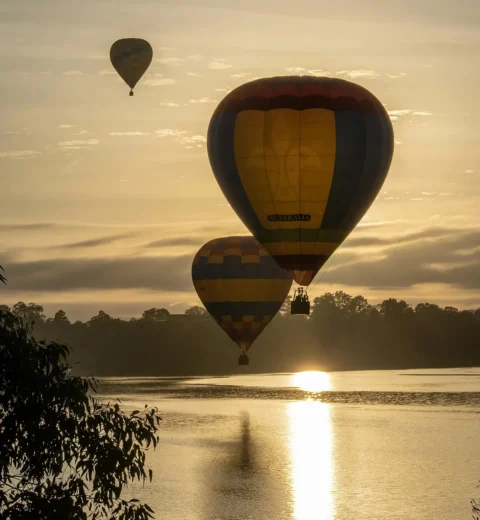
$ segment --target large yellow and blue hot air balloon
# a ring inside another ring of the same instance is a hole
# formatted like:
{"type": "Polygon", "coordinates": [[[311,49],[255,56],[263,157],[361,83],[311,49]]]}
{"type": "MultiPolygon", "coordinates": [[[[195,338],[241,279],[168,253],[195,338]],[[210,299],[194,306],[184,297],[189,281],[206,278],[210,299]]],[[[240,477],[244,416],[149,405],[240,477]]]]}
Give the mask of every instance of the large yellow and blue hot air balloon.
{"type": "Polygon", "coordinates": [[[218,106],[211,119],[208,131],[208,150],[211,166],[218,182],[229,203],[255,237],[275,259],[281,267],[288,270],[300,285],[308,286],[322,266],[354,228],[374,200],[386,177],[393,154],[393,130],[389,117],[381,103],[366,89],[353,83],[338,79],[302,76],[265,78],[247,83],[230,92],[218,106]]]}
{"type": "Polygon", "coordinates": [[[248,359],[245,354],[256,339],[276,314],[284,302],[291,288],[292,280],[289,274],[279,266],[258,242],[253,237],[233,236],[208,241],[198,252],[194,258],[192,268],[192,279],[198,295],[207,310],[227,334],[245,353],[240,359],[241,364],[248,364],[248,359]]]}
{"type": "Polygon", "coordinates": [[[133,96],[133,89],[150,65],[153,57],[153,51],[151,46],[146,40],[134,38],[129,38],[116,41],[112,46],[110,50],[110,59],[113,66],[117,72],[130,88],[130,96],[133,96]]]}

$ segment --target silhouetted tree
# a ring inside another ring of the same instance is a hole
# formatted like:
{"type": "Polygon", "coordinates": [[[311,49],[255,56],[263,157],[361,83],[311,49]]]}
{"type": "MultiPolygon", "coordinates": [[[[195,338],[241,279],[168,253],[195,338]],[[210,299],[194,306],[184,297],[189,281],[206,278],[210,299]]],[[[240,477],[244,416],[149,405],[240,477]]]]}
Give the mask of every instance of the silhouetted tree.
{"type": "Polygon", "coordinates": [[[195,305],[196,306],[191,306],[185,310],[185,314],[187,315],[196,316],[204,316],[208,315],[208,312],[202,307],[195,305]]]}
{"type": "Polygon", "coordinates": [[[168,317],[170,314],[168,310],[163,308],[159,309],[155,308],[150,308],[152,309],[145,310],[142,314],[141,320],[142,319],[146,321],[165,321],[168,317]]]}
{"type": "Polygon", "coordinates": [[[45,322],[45,315],[43,314],[44,310],[43,306],[34,303],[30,303],[27,305],[23,302],[19,302],[12,307],[12,312],[15,316],[19,317],[24,320],[25,323],[31,323],[33,322],[37,324],[45,322]]]}
{"type": "Polygon", "coordinates": [[[157,429],[160,419],[156,408],[124,414],[118,405],[102,404],[89,394],[89,390],[96,391],[96,380],[69,376],[67,357],[70,347],[57,343],[37,342],[31,335],[31,331],[21,318],[5,311],[0,312],[0,518],[11,520],[74,520],[90,518],[116,520],[145,520],[153,517],[151,508],[135,499],[127,501],[120,496],[128,481],[152,479],[152,470],[145,471],[145,449],[158,443],[157,429]]]}
{"type": "MultiPolygon", "coordinates": [[[[310,316],[291,316],[288,300],[278,315],[256,341],[251,352],[250,370],[271,371],[293,371],[305,367],[333,370],[422,368],[466,366],[478,366],[480,362],[480,309],[463,310],[424,303],[413,308],[404,301],[391,298],[373,306],[361,295],[352,296],[340,290],[314,298],[310,316]]],[[[191,375],[231,373],[237,350],[233,343],[201,306],[191,306],[186,312],[188,316],[203,318],[178,320],[167,318],[167,310],[154,308],[145,310],[140,319],[124,320],[111,317],[103,311],[85,323],[78,321],[72,324],[50,318],[45,321],[39,320],[35,330],[36,337],[54,339],[76,346],[72,356],[76,373],[108,376],[125,375],[191,375]]],[[[14,307],[21,316],[43,314],[41,305],[19,303],[14,307]]]]}
{"type": "Polygon", "coordinates": [[[56,324],[60,325],[62,324],[67,325],[65,324],[70,324],[70,322],[66,314],[63,310],[60,310],[55,313],[53,320],[53,323],[56,324]]]}
{"type": "MultiPolygon", "coordinates": [[[[4,283],[5,285],[7,280],[1,273],[0,273],[0,282],[4,283]]],[[[4,272],[4,270],[2,266],[0,264],[0,270],[4,272]]]]}
{"type": "Polygon", "coordinates": [[[98,315],[92,317],[87,323],[87,325],[95,325],[104,324],[109,322],[113,320],[113,318],[102,310],[100,310],[98,315]]]}

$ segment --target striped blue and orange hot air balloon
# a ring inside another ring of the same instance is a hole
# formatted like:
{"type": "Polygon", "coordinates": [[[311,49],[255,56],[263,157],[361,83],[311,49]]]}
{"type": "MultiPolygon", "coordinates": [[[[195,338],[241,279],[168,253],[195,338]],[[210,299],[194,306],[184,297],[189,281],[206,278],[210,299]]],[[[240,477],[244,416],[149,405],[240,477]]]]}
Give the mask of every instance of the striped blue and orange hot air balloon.
{"type": "Polygon", "coordinates": [[[374,200],[386,177],[393,155],[393,130],[389,117],[381,103],[366,89],[353,83],[338,79],[302,76],[265,78],[247,83],[230,92],[218,106],[211,119],[208,132],[208,150],[211,166],[222,191],[237,214],[255,237],[284,269],[289,270],[300,285],[308,286],[322,266],[358,223],[374,200]]]}
{"type": "Polygon", "coordinates": [[[192,279],[198,295],[207,310],[210,314],[228,335],[245,353],[276,314],[284,302],[291,288],[292,280],[289,274],[279,266],[258,242],[253,237],[241,236],[234,236],[211,240],[200,249],[194,258],[192,268],[192,279]]]}

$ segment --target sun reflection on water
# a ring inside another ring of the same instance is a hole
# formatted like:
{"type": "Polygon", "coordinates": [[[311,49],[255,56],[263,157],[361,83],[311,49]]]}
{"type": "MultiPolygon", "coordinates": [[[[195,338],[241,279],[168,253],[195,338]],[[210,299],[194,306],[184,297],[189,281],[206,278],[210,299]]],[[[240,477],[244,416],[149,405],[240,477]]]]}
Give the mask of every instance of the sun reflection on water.
{"type": "Polygon", "coordinates": [[[299,520],[334,520],[334,509],[332,492],[333,484],[332,434],[329,404],[317,402],[309,399],[305,401],[290,403],[288,410],[291,426],[290,448],[292,463],[292,487],[294,507],[294,519],[299,520]]]}

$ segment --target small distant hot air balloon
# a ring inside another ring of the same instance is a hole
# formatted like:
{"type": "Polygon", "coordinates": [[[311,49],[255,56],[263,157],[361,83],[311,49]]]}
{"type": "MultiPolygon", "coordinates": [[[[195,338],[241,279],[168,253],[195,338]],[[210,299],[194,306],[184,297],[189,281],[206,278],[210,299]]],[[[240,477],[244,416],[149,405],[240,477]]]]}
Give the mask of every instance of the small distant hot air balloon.
{"type": "MultiPolygon", "coordinates": [[[[321,77],[296,76],[259,79],[236,88],[223,99],[212,116],[208,131],[208,154],[214,174],[230,205],[254,236],[274,258],[281,267],[291,272],[294,279],[300,286],[308,286],[322,266],[355,227],[374,200],[386,177],[393,155],[393,130],[389,117],[382,104],[365,88],[344,80],[321,77]]],[[[308,302],[306,292],[302,290],[302,299],[308,302]]]]}
{"type": "Polygon", "coordinates": [[[152,60],[153,52],[151,45],[143,39],[131,38],[117,40],[112,46],[110,50],[110,59],[113,66],[118,73],[130,88],[130,96],[133,96],[133,89],[148,68],[152,60]]]}
{"type": "Polygon", "coordinates": [[[192,268],[192,279],[198,295],[207,310],[227,334],[243,351],[238,364],[249,364],[246,352],[276,314],[285,300],[291,287],[292,279],[286,271],[280,268],[260,244],[252,237],[233,236],[213,240],[205,244],[194,257],[192,268]]]}

